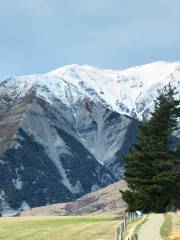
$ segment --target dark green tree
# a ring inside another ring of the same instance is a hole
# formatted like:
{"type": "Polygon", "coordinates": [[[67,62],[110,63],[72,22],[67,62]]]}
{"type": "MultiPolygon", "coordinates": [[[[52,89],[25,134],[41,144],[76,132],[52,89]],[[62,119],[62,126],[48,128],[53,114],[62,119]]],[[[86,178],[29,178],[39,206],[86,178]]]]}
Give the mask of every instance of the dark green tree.
{"type": "Polygon", "coordinates": [[[151,115],[150,119],[143,122],[139,128],[139,136],[137,142],[125,158],[125,170],[124,177],[128,185],[128,190],[122,192],[122,196],[128,205],[128,211],[141,210],[145,212],[164,212],[168,210],[176,209],[180,207],[180,150],[173,147],[172,140],[172,133],[178,129],[178,124],[177,120],[180,115],[180,101],[176,99],[177,92],[175,88],[169,85],[159,95],[155,101],[154,111],[151,115]]]}

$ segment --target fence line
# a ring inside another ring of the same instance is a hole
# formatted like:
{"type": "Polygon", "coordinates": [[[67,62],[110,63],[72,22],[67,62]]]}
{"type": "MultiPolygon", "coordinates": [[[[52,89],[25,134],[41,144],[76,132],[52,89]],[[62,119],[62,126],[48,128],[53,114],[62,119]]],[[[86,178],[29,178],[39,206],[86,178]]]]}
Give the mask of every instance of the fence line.
{"type": "MultiPolygon", "coordinates": [[[[121,226],[117,228],[116,235],[116,240],[125,240],[125,231],[128,225],[135,219],[137,219],[143,217],[143,213],[139,211],[135,212],[131,212],[127,213],[127,214],[124,218],[120,225],[121,226]]],[[[131,236],[133,237],[128,238],[128,240],[138,240],[138,236],[136,235],[131,236]]]]}

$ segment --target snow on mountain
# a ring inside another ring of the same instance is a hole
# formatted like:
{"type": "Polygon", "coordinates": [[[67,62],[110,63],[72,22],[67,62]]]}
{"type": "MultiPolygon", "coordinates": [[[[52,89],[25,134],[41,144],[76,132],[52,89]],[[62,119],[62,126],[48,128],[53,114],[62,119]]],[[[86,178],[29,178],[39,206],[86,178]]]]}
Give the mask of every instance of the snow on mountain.
{"type": "Polygon", "coordinates": [[[161,89],[170,82],[171,84],[177,86],[179,89],[180,83],[180,62],[170,62],[160,61],[119,71],[101,69],[87,65],[78,65],[74,64],[65,66],[57,69],[46,74],[14,77],[1,82],[0,92],[2,97],[6,92],[7,87],[8,95],[15,99],[25,96],[28,93],[30,89],[34,89],[37,95],[52,102],[52,97],[54,98],[61,99],[64,103],[69,104],[72,100],[76,101],[80,96],[82,94],[89,96],[90,98],[101,102],[111,109],[121,114],[125,114],[132,117],[138,117],[141,121],[148,108],[152,111],[153,104],[153,100],[158,94],[158,89],[161,89]],[[74,91],[68,92],[69,85],[74,86],[74,91]],[[2,88],[4,84],[6,88],[2,88]]]}
{"type": "Polygon", "coordinates": [[[53,75],[62,79],[77,87],[77,89],[94,98],[103,101],[114,110],[122,114],[126,114],[130,116],[136,116],[141,120],[143,116],[143,112],[147,109],[142,108],[142,105],[146,97],[148,98],[146,108],[151,107],[153,101],[150,101],[149,97],[154,98],[158,95],[157,89],[161,89],[170,82],[173,85],[179,87],[180,75],[180,62],[170,62],[161,61],[152,63],[119,71],[99,69],[88,65],[71,65],[60,68],[48,73],[49,76],[53,75]]]}

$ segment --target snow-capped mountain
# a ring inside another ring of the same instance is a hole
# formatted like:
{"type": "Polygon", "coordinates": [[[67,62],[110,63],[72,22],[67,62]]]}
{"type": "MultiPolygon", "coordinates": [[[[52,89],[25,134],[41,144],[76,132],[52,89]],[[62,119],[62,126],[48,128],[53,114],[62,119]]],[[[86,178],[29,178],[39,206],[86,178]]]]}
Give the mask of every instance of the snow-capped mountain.
{"type": "Polygon", "coordinates": [[[106,70],[87,65],[78,65],[74,64],[65,66],[57,69],[46,74],[24,76],[11,78],[1,82],[0,94],[6,94],[6,90],[12,92],[8,93],[13,99],[25,97],[31,89],[36,89],[36,95],[51,103],[53,97],[60,99],[66,104],[71,104],[70,97],[74,102],[79,98],[79,94],[83,94],[89,97],[93,100],[102,102],[104,104],[109,108],[121,114],[125,114],[131,117],[135,117],[141,120],[145,111],[153,105],[151,102],[157,95],[159,90],[169,83],[178,88],[180,87],[180,62],[170,62],[160,61],[119,71],[113,70],[106,70]],[[74,91],[71,92],[71,96],[67,96],[69,86],[74,87],[74,91]],[[143,102],[145,106],[143,109],[143,102]]]}
{"type": "Polygon", "coordinates": [[[69,83],[73,85],[82,92],[96,100],[99,100],[108,106],[115,111],[119,112],[120,114],[124,114],[128,115],[132,117],[136,116],[140,121],[147,109],[152,107],[153,103],[152,99],[153,99],[158,95],[157,90],[162,88],[170,82],[173,85],[179,88],[180,86],[179,79],[180,81],[180,62],[167,62],[161,61],[153,63],[136,67],[130,68],[126,70],[119,71],[111,70],[104,70],[96,68],[91,66],[85,65],[81,66],[77,65],[72,65],[59,68],[47,74],[52,75],[63,79],[69,83]]]}
{"type": "Polygon", "coordinates": [[[180,90],[180,62],[157,62],[120,71],[99,69],[88,65],[69,65],[44,74],[9,78],[0,82],[0,186],[1,192],[0,197],[3,203],[3,208],[19,208],[23,206],[38,206],[58,202],[67,201],[107,185],[121,178],[123,170],[122,156],[127,153],[130,146],[135,142],[138,122],[149,116],[149,112],[153,109],[153,101],[161,89],[169,83],[180,90]]]}

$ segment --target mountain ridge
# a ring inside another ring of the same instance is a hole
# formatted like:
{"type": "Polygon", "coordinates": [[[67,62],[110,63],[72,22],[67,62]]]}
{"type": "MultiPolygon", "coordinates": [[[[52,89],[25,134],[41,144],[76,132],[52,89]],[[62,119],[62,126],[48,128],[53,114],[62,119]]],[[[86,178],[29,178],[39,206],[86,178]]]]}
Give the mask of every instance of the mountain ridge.
{"type": "MultiPolygon", "coordinates": [[[[180,79],[180,62],[171,62],[159,61],[122,70],[102,69],[87,65],[81,65],[73,64],[62,67],[44,74],[15,77],[11,78],[13,82],[17,82],[21,91],[28,91],[31,87],[37,89],[37,94],[42,95],[42,97],[46,97],[42,92],[42,86],[49,88],[57,97],[61,98],[64,96],[58,96],[58,89],[60,82],[64,82],[64,84],[70,85],[75,88],[77,92],[88,96],[98,101],[102,101],[107,107],[111,108],[111,110],[119,112],[121,114],[125,114],[131,117],[135,117],[142,120],[144,109],[141,109],[143,104],[144,99],[149,92],[153,95],[154,99],[158,92],[154,92],[156,88],[162,89],[164,85],[170,82],[179,88],[179,86],[175,79],[180,79]]],[[[8,81],[6,79],[0,83],[8,81]]],[[[11,88],[14,84],[10,84],[11,88]]],[[[63,101],[65,101],[64,97],[63,101]]]]}

